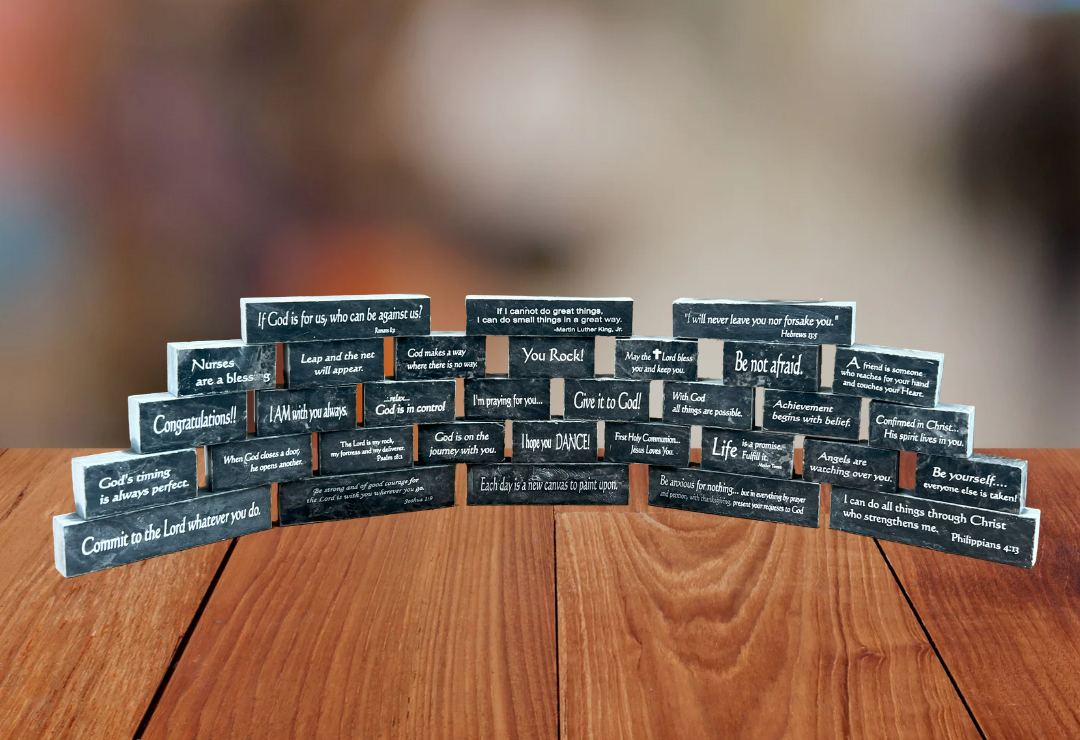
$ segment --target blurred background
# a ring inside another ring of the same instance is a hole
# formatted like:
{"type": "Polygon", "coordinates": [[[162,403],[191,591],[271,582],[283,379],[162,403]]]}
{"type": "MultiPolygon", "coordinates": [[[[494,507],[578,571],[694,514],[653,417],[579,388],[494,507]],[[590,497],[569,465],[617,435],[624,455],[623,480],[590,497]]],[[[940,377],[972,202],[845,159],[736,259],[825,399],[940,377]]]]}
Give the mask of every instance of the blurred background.
{"type": "MultiPolygon", "coordinates": [[[[942,401],[976,405],[976,446],[1080,446],[1080,25],[1067,7],[1022,0],[753,0],[498,2],[483,0],[7,0],[0,3],[0,446],[126,446],[126,395],[165,389],[165,342],[238,337],[240,296],[412,292],[432,295],[434,329],[462,329],[467,292],[634,296],[637,333],[671,333],[671,301],[678,296],[858,300],[858,338],[862,342],[945,352],[942,401]]],[[[703,376],[720,375],[720,352],[704,351],[703,376]]]]}

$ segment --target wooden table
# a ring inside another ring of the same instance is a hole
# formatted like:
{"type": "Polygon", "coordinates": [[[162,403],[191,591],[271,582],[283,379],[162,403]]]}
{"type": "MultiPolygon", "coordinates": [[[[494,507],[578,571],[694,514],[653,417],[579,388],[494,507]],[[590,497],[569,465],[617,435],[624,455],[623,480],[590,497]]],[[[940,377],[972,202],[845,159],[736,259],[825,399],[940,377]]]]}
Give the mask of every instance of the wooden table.
{"type": "MultiPolygon", "coordinates": [[[[384,738],[844,738],[1080,738],[1080,483],[1080,450],[991,450],[1030,460],[1029,504],[1044,510],[1041,552],[1031,571],[838,533],[646,507],[646,468],[634,466],[630,507],[465,507],[460,469],[456,508],[274,530],[66,581],[53,568],[50,517],[72,509],[69,459],[88,450],[5,450],[0,455],[0,738],[384,738]]],[[[904,460],[905,486],[912,483],[911,459],[904,460]]]]}

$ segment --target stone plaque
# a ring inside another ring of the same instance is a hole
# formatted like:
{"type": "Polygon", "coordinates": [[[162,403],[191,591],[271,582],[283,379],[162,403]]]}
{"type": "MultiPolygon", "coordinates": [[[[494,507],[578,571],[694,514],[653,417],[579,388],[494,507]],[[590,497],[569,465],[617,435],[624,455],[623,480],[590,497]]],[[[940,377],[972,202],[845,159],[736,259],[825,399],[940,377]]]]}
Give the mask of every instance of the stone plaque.
{"type": "Polygon", "coordinates": [[[281,484],[278,491],[279,523],[283,526],[332,521],[452,507],[455,501],[455,465],[445,465],[322,477],[281,484]]]}
{"type": "Polygon", "coordinates": [[[486,373],[486,338],[481,336],[468,336],[464,332],[438,331],[425,336],[395,338],[394,376],[396,380],[409,380],[483,377],[486,373]]]}
{"type": "Polygon", "coordinates": [[[1026,506],[1027,461],[975,453],[966,458],[925,455],[918,455],[915,495],[928,499],[1018,514],[1026,506]]]}
{"type": "Polygon", "coordinates": [[[816,345],[825,344],[847,345],[854,342],[856,303],[850,302],[775,301],[753,300],[708,300],[684,298],[673,302],[673,334],[678,337],[816,345]]]}
{"type": "Polygon", "coordinates": [[[479,463],[502,463],[505,459],[505,422],[475,422],[463,421],[444,424],[420,425],[418,435],[418,455],[420,464],[479,463]]]}
{"type": "Polygon", "coordinates": [[[336,296],[249,298],[241,298],[241,323],[243,341],[253,344],[310,341],[355,339],[372,337],[425,335],[430,333],[430,298],[423,295],[360,295],[356,296],[336,296]]]}
{"type": "Polygon", "coordinates": [[[511,336],[508,341],[509,349],[509,377],[564,378],[592,378],[595,374],[595,339],[591,337],[519,337],[511,336]]]}
{"type": "Polygon", "coordinates": [[[466,311],[467,333],[471,335],[546,336],[628,336],[632,334],[633,298],[598,298],[511,296],[488,296],[466,295],[466,311]]]}
{"type": "Polygon", "coordinates": [[[662,419],[667,423],[709,426],[733,429],[749,430],[753,426],[754,414],[754,404],[753,389],[748,387],[727,386],[720,380],[702,380],[694,382],[663,382],[662,419]]]}
{"type": "Polygon", "coordinates": [[[650,467],[649,472],[649,504],[654,506],[809,527],[818,528],[820,489],[818,484],[795,480],[786,480],[703,470],[699,468],[672,468],[650,467]]]}
{"type": "Polygon", "coordinates": [[[959,457],[969,457],[972,450],[972,433],[975,409],[971,406],[940,404],[933,408],[914,407],[873,400],[869,408],[869,440],[872,447],[959,457]]]}
{"type": "Polygon", "coordinates": [[[139,453],[151,453],[240,440],[247,437],[247,392],[232,393],[184,398],[177,398],[168,393],[158,393],[128,396],[129,431],[132,450],[139,453]]]}
{"type": "Polygon", "coordinates": [[[651,380],[668,380],[691,381],[697,380],[698,349],[696,340],[687,340],[658,337],[635,336],[627,338],[618,338],[615,342],[615,377],[651,380]]]}
{"type": "Polygon", "coordinates": [[[898,472],[899,452],[872,448],[867,445],[806,438],[803,445],[803,461],[802,476],[804,480],[841,486],[848,488],[892,493],[898,491],[898,472]]]}
{"type": "Polygon", "coordinates": [[[589,379],[565,379],[564,384],[564,418],[569,419],[578,419],[624,421],[649,421],[649,400],[650,386],[649,381],[617,379],[606,377],[589,379]]]}
{"type": "Polygon", "coordinates": [[[211,490],[218,492],[298,479],[312,476],[312,446],[310,433],[286,436],[268,437],[249,436],[246,440],[204,447],[206,479],[211,490]]]}
{"type": "Polygon", "coordinates": [[[625,463],[636,463],[674,467],[685,467],[689,465],[690,439],[691,428],[687,426],[658,423],[624,422],[609,422],[605,426],[604,462],[625,463]]]}
{"type": "Polygon", "coordinates": [[[724,472],[779,478],[791,478],[793,474],[795,441],[794,435],[753,430],[732,430],[710,427],[702,427],[702,468],[724,472]]]}
{"type": "Polygon", "coordinates": [[[923,499],[903,493],[893,494],[849,489],[833,486],[831,494],[830,529],[1011,565],[1029,568],[1034,565],[1037,553],[1040,512],[1035,509],[1024,509],[1018,514],[998,512],[923,499]]]}
{"type": "Polygon", "coordinates": [[[287,388],[293,390],[367,383],[384,379],[384,341],[380,338],[366,339],[285,343],[284,348],[284,374],[287,388]]]}
{"type": "Polygon", "coordinates": [[[543,421],[517,421],[512,424],[513,463],[598,463],[597,423],[593,421],[554,419],[543,421]]]}
{"type": "Polygon", "coordinates": [[[838,393],[933,408],[938,402],[940,378],[945,355],[938,353],[856,344],[849,347],[837,347],[835,359],[833,389],[838,393]]]}
{"type": "Polygon", "coordinates": [[[503,375],[483,378],[467,379],[464,384],[464,417],[468,420],[532,420],[549,419],[551,414],[550,380],[546,378],[510,378],[503,375]]]}
{"type": "Polygon", "coordinates": [[[855,441],[859,440],[862,406],[862,401],[860,397],[839,395],[827,392],[809,392],[766,389],[764,393],[762,428],[766,430],[855,441]]]}
{"type": "Polygon", "coordinates": [[[180,397],[274,388],[276,380],[276,347],[272,344],[246,344],[240,340],[167,343],[167,365],[168,389],[170,394],[180,397]]]}
{"type": "Polygon", "coordinates": [[[323,476],[404,468],[413,466],[413,425],[391,427],[369,427],[321,433],[318,439],[319,461],[319,474],[323,476]]]}
{"type": "Polygon", "coordinates": [[[437,380],[399,381],[383,381],[365,384],[363,390],[364,426],[369,427],[453,422],[455,417],[456,381],[449,379],[437,380]]]}
{"type": "Polygon", "coordinates": [[[356,427],[357,385],[294,390],[257,391],[255,395],[256,428],[259,436],[274,436],[350,429],[356,427]]]}
{"type": "Polygon", "coordinates": [[[468,466],[467,505],[512,505],[527,504],[550,505],[627,505],[629,498],[629,466],[608,463],[526,464],[510,463],[506,464],[468,466]]]}
{"type": "Polygon", "coordinates": [[[93,519],[191,498],[197,495],[197,454],[195,449],[184,449],[174,451],[140,455],[127,450],[73,458],[71,462],[76,512],[82,519],[93,519]]]}
{"type": "Polygon", "coordinates": [[[819,382],[820,346],[734,341],[725,341],[723,349],[723,379],[726,386],[755,386],[791,390],[818,391],[819,382]]]}
{"type": "Polygon", "coordinates": [[[55,567],[64,577],[72,577],[261,531],[271,529],[271,489],[268,485],[255,488],[200,496],[191,499],[96,519],[84,520],[75,514],[53,516],[55,567]]]}

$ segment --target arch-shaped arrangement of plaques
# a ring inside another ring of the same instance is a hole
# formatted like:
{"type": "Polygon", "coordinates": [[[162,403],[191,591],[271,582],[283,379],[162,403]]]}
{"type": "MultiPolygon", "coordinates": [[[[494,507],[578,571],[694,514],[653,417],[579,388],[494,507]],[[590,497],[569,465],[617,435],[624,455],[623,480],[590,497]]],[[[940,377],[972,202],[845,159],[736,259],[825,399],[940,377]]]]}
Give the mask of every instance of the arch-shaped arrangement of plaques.
{"type": "Polygon", "coordinates": [[[430,299],[422,294],[242,299],[240,340],[174,343],[167,346],[168,392],[129,397],[130,450],[72,459],[75,513],[54,517],[55,565],[64,576],[75,576],[271,528],[271,484],[276,484],[280,527],[454,506],[455,464],[467,464],[467,505],[628,504],[630,463],[649,465],[649,505],[818,528],[821,484],[831,484],[830,528],[1017,566],[1034,566],[1040,513],[1025,506],[1027,461],[972,454],[973,407],[938,403],[943,354],[855,344],[855,303],[680,299],[674,302],[672,337],[633,336],[633,299],[499,296],[467,296],[465,332],[430,332],[430,299]],[[698,343],[723,341],[723,378],[698,377],[698,343]],[[487,375],[486,336],[508,336],[508,375],[487,375]],[[596,375],[596,336],[614,336],[614,376],[596,375]],[[915,490],[898,488],[899,451],[918,453],[915,490]],[[836,345],[832,388],[821,388],[822,345],[836,345]],[[551,416],[551,379],[564,378],[564,415],[551,416]],[[662,381],[662,419],[650,418],[650,382],[662,381]],[[701,463],[690,464],[691,427],[702,427],[701,463]],[[384,338],[393,337],[393,375],[384,377],[384,338]],[[464,378],[464,419],[455,418],[456,378],[464,378]],[[197,447],[203,447],[207,487],[198,487],[197,447]],[[803,438],[803,475],[794,476],[795,446],[803,438]],[[506,422],[511,422],[512,456],[505,458],[506,422]],[[604,421],[603,460],[598,459],[598,425],[604,421]],[[762,416],[755,426],[756,393],[761,393],[762,416]],[[278,362],[283,366],[284,387],[277,387],[278,362]],[[866,412],[869,439],[859,439],[866,412]],[[250,413],[257,433],[248,434],[250,413]]]}

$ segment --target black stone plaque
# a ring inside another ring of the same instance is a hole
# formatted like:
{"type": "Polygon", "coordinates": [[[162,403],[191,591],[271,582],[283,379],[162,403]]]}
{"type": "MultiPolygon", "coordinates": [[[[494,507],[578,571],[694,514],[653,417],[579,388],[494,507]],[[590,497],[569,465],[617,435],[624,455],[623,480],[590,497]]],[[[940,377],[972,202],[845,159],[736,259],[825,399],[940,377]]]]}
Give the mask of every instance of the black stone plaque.
{"type": "Polygon", "coordinates": [[[938,403],[940,379],[945,355],[938,353],[856,344],[849,347],[838,347],[835,356],[833,389],[839,393],[932,408],[938,403]]]}
{"type": "Polygon", "coordinates": [[[918,455],[915,495],[924,498],[1011,513],[1019,513],[1026,506],[1026,488],[1028,464],[1025,460],[1000,457],[976,453],[967,458],[924,455],[918,455]]]}
{"type": "Polygon", "coordinates": [[[689,465],[690,437],[690,426],[656,423],[626,422],[608,422],[605,426],[604,462],[625,463],[636,463],[674,467],[685,467],[689,465]]]}
{"type": "Polygon", "coordinates": [[[673,303],[673,334],[678,337],[816,345],[825,344],[847,345],[854,341],[856,304],[852,302],[831,302],[700,299],[682,298],[673,303]]]}
{"type": "Polygon", "coordinates": [[[503,464],[469,466],[467,477],[467,505],[627,505],[629,501],[629,466],[607,463],[529,464],[511,463],[503,464]]]}
{"type": "Polygon", "coordinates": [[[704,470],[700,468],[671,468],[649,467],[649,505],[734,517],[818,528],[820,489],[818,484],[795,480],[787,480],[704,470]]]}
{"type": "Polygon", "coordinates": [[[766,430],[855,441],[859,440],[862,405],[860,397],[839,395],[827,392],[809,392],[766,389],[763,395],[763,409],[762,428],[766,430]]]}
{"type": "Polygon", "coordinates": [[[754,404],[753,389],[749,387],[725,386],[721,380],[701,380],[694,382],[681,382],[669,381],[663,383],[662,420],[667,423],[708,426],[747,430],[752,429],[754,417],[754,404]]]}
{"type": "Polygon", "coordinates": [[[396,380],[409,380],[483,377],[486,372],[486,338],[481,336],[468,336],[464,332],[438,331],[426,336],[395,338],[395,356],[394,375],[396,380]]]}
{"type": "Polygon", "coordinates": [[[830,529],[1011,565],[1029,568],[1034,565],[1037,553],[1040,512],[1035,509],[1024,509],[1018,514],[998,512],[923,499],[904,493],[893,494],[849,489],[834,486],[831,492],[830,529]]]}
{"type": "Polygon", "coordinates": [[[564,418],[569,419],[579,419],[625,421],[649,421],[649,401],[650,381],[618,379],[606,377],[589,379],[566,379],[564,383],[564,418]]]}
{"type": "Polygon", "coordinates": [[[241,298],[241,316],[242,336],[245,342],[254,344],[284,342],[355,339],[372,337],[425,335],[430,333],[430,298],[423,295],[371,295],[367,296],[326,296],[304,297],[241,298]]]}
{"type": "Polygon", "coordinates": [[[151,453],[240,440],[247,437],[247,392],[232,393],[184,398],[177,398],[168,393],[159,393],[129,396],[128,401],[129,432],[132,450],[139,453],[151,453]]]}
{"type": "Polygon", "coordinates": [[[322,433],[318,437],[319,474],[323,476],[404,468],[413,466],[413,425],[391,427],[369,427],[322,433]]]}
{"type": "Polygon", "coordinates": [[[452,507],[455,500],[455,465],[445,465],[322,477],[281,484],[278,490],[279,521],[281,526],[341,520],[452,507]]]}
{"type": "Polygon", "coordinates": [[[530,296],[486,296],[472,295],[466,297],[467,333],[471,335],[548,336],[628,336],[632,334],[633,298],[536,297],[530,296]]]}
{"type": "Polygon", "coordinates": [[[255,395],[256,428],[259,436],[274,436],[350,429],[356,427],[357,385],[291,390],[258,391],[255,395]]]}
{"type": "Polygon", "coordinates": [[[803,445],[803,461],[802,476],[804,480],[841,486],[848,488],[892,493],[898,490],[898,470],[899,452],[872,448],[867,445],[806,438],[803,445]]]}
{"type": "Polygon", "coordinates": [[[141,455],[127,450],[73,458],[71,462],[76,513],[84,519],[93,519],[191,498],[198,494],[197,455],[195,448],[141,455]]]}
{"type": "Polygon", "coordinates": [[[505,422],[457,422],[433,425],[420,425],[418,436],[418,456],[420,464],[476,463],[496,463],[505,461],[505,422]]]}
{"type": "Polygon", "coordinates": [[[365,384],[363,390],[364,425],[368,427],[453,422],[455,417],[456,381],[449,379],[437,380],[407,381],[383,381],[365,384]]]}
{"type": "Polygon", "coordinates": [[[257,486],[270,483],[294,480],[312,476],[312,447],[310,434],[299,434],[290,436],[262,437],[252,435],[246,440],[204,447],[206,479],[211,490],[217,492],[257,486]]]}
{"type": "Polygon", "coordinates": [[[286,387],[291,390],[360,384],[384,379],[384,341],[380,338],[366,339],[285,343],[284,348],[284,371],[286,387]]]}
{"type": "Polygon", "coordinates": [[[240,340],[171,343],[167,344],[167,363],[168,389],[170,394],[180,397],[274,388],[276,380],[276,347],[272,344],[246,344],[240,340]]]}
{"type": "Polygon", "coordinates": [[[706,469],[748,475],[790,479],[793,475],[795,440],[794,435],[754,430],[732,430],[710,427],[702,427],[702,451],[701,468],[706,469]]]}
{"type": "Polygon", "coordinates": [[[255,488],[200,496],[186,500],[92,520],[84,520],[75,514],[53,516],[55,567],[64,577],[72,577],[261,531],[271,529],[271,490],[269,485],[255,488]]]}
{"type": "Polygon", "coordinates": [[[869,441],[871,446],[887,449],[957,457],[969,457],[972,450],[972,431],[975,409],[971,406],[940,404],[933,408],[914,407],[879,401],[871,401],[869,409],[869,441]]]}
{"type": "Polygon", "coordinates": [[[697,381],[698,348],[696,340],[687,340],[658,337],[635,336],[628,338],[620,338],[615,340],[615,377],[651,380],[677,381],[697,381]]]}
{"type": "Polygon", "coordinates": [[[464,417],[468,420],[532,420],[549,419],[551,414],[550,380],[545,378],[511,378],[503,376],[469,379],[464,382],[464,417]]]}
{"type": "Polygon", "coordinates": [[[513,463],[598,463],[597,421],[555,419],[545,421],[515,421],[512,425],[513,463]]]}
{"type": "Polygon", "coordinates": [[[517,337],[511,336],[508,341],[509,349],[509,377],[564,378],[592,378],[595,374],[595,339],[591,337],[517,337]]]}
{"type": "Polygon", "coordinates": [[[820,346],[736,341],[725,341],[723,349],[723,378],[725,385],[738,386],[754,386],[792,390],[815,391],[819,388],[820,346]]]}

